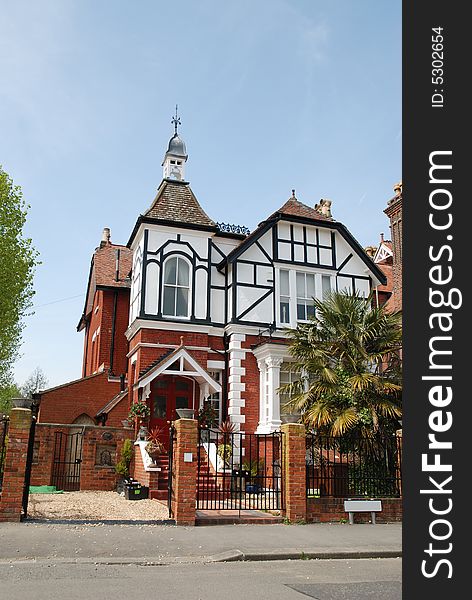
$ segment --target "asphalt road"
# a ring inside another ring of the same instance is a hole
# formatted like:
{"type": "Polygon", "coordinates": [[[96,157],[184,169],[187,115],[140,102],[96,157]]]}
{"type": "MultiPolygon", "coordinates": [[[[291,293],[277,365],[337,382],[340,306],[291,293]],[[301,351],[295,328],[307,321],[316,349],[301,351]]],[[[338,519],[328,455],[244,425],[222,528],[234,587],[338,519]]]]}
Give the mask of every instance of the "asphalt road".
{"type": "Polygon", "coordinates": [[[154,600],[212,600],[219,598],[227,600],[301,600],[308,598],[322,600],[401,600],[401,559],[356,559],[352,560],[314,560],[187,564],[144,566],[133,564],[108,565],[104,564],[67,564],[50,561],[33,562],[19,560],[0,565],[0,600],[47,600],[61,598],[68,600],[83,600],[95,597],[100,600],[133,599],[148,598],[154,600]]]}

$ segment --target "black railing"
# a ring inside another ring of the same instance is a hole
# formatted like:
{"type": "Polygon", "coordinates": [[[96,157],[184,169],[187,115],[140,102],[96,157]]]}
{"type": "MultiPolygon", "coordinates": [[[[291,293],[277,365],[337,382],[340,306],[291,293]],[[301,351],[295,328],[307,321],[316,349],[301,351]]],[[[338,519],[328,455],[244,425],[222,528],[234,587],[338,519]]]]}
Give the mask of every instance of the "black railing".
{"type": "Polygon", "coordinates": [[[244,433],[224,433],[214,429],[200,429],[199,434],[197,484],[197,509],[204,510],[279,510],[283,508],[282,480],[282,434],[279,432],[263,435],[244,433]]]}
{"type": "Polygon", "coordinates": [[[0,492],[2,488],[3,476],[6,454],[8,438],[8,432],[9,420],[8,416],[3,416],[0,420],[0,492]]]}
{"type": "Polygon", "coordinates": [[[306,439],[306,489],[308,497],[401,497],[401,439],[395,435],[380,437],[359,437],[352,439],[322,436],[315,433],[308,433],[306,439]]]}
{"type": "Polygon", "coordinates": [[[175,428],[173,424],[171,424],[169,430],[169,456],[168,489],[168,514],[169,518],[173,518],[172,502],[174,498],[174,479],[175,475],[174,462],[174,446],[176,439],[176,432],[175,428]]]}

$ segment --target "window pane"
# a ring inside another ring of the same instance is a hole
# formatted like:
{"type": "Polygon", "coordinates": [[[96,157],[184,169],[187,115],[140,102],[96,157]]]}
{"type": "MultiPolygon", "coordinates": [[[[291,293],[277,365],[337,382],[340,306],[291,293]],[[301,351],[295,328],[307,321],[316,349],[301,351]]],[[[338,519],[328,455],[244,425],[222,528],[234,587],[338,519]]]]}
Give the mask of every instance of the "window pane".
{"type": "Polygon", "coordinates": [[[172,287],[164,286],[163,312],[164,315],[174,316],[175,312],[175,288],[172,287]]]}
{"type": "Polygon", "coordinates": [[[177,391],[178,390],[188,390],[189,388],[189,381],[183,380],[177,380],[175,386],[177,391]]]}
{"type": "Polygon", "coordinates": [[[286,270],[281,270],[280,273],[280,294],[285,296],[289,296],[290,295],[289,286],[289,272],[286,270]]]}
{"type": "Polygon", "coordinates": [[[305,274],[303,273],[296,273],[296,284],[297,296],[300,297],[306,297],[305,292],[305,274]]]}
{"type": "Polygon", "coordinates": [[[153,403],[153,407],[152,418],[166,418],[166,396],[159,395],[154,397],[153,403]]]}
{"type": "Polygon", "coordinates": [[[281,300],[280,305],[280,322],[283,323],[289,323],[290,321],[289,303],[286,301],[281,300]]]}
{"type": "Polygon", "coordinates": [[[176,280],[177,258],[170,258],[165,264],[165,271],[164,282],[167,284],[176,284],[176,280]]]}
{"type": "Polygon", "coordinates": [[[315,278],[314,274],[307,274],[306,276],[307,290],[307,298],[311,298],[315,297],[315,278]]]}
{"type": "Polygon", "coordinates": [[[176,396],[176,409],[186,408],[190,407],[188,405],[188,397],[186,396],[176,396]]]}
{"type": "Polygon", "coordinates": [[[314,317],[315,315],[315,308],[313,304],[314,303],[308,303],[306,308],[307,310],[307,318],[314,317]]]}
{"type": "Polygon", "coordinates": [[[178,285],[189,287],[189,266],[187,262],[179,258],[178,263],[178,276],[177,281],[178,285]]]}
{"type": "Polygon", "coordinates": [[[306,308],[304,303],[302,304],[297,303],[297,319],[300,320],[306,320],[306,308]]]}
{"type": "Polygon", "coordinates": [[[176,316],[188,316],[188,289],[182,288],[177,288],[177,299],[176,316]]]}
{"type": "Polygon", "coordinates": [[[329,276],[323,275],[322,278],[322,291],[323,297],[324,299],[328,295],[331,290],[331,279],[329,276]]]}

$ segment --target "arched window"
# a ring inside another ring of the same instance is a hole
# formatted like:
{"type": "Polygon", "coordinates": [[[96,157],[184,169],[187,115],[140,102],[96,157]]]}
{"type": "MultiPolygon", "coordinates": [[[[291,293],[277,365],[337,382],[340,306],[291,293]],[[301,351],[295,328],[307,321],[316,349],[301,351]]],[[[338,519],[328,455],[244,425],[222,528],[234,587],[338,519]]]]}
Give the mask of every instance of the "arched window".
{"type": "Polygon", "coordinates": [[[170,258],[165,262],[164,267],[163,300],[163,315],[167,316],[188,318],[190,310],[190,264],[183,258],[179,256],[170,258]]]}

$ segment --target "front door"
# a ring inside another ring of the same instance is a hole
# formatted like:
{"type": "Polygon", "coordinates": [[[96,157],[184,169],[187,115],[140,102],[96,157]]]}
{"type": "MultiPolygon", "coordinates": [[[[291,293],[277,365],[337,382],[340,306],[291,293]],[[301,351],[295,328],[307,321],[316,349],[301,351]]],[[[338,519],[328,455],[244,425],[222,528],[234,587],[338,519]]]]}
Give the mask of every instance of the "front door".
{"type": "Polygon", "coordinates": [[[193,408],[194,389],[195,381],[189,378],[179,376],[165,375],[158,378],[151,383],[151,404],[150,427],[152,429],[156,427],[161,430],[160,437],[164,444],[167,451],[169,444],[169,421],[174,421],[178,416],[175,409],[186,408],[193,408]]]}

